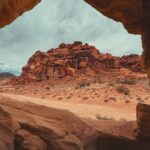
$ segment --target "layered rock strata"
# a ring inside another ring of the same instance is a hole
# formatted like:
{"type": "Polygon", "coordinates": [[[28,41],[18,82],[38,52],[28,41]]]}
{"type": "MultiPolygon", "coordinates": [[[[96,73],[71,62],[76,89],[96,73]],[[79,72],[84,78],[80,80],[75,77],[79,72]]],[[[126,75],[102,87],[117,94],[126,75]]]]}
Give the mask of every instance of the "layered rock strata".
{"type": "Polygon", "coordinates": [[[143,70],[141,63],[141,57],[137,55],[132,55],[126,56],[119,58],[120,57],[115,57],[109,54],[103,54],[99,52],[99,50],[94,47],[87,44],[83,44],[80,42],[76,42],[72,44],[61,44],[58,48],[49,50],[50,51],[45,52],[37,51],[29,60],[26,66],[24,67],[23,67],[21,76],[17,79],[20,81],[40,81],[47,80],[51,78],[62,78],[68,76],[75,76],[76,74],[80,74],[80,72],[90,75],[90,73],[92,73],[91,75],[97,75],[102,72],[105,71],[109,71],[110,69],[114,69],[127,68],[135,72],[142,72],[143,70]]]}
{"type": "Polygon", "coordinates": [[[99,124],[105,124],[106,129],[107,133],[101,129],[100,130],[96,129],[95,125],[94,120],[86,120],[82,119],[71,113],[67,111],[50,108],[43,106],[30,103],[26,103],[17,101],[16,100],[1,96],[0,99],[0,149],[3,150],[65,150],[115,150],[130,150],[134,149],[139,150],[150,150],[150,142],[139,138],[138,139],[134,136],[130,136],[129,135],[134,135],[135,129],[132,122],[120,122],[100,121],[96,122],[99,124]],[[119,131],[114,135],[113,131],[119,131]],[[132,132],[127,136],[126,134],[130,131],[132,132]]]}

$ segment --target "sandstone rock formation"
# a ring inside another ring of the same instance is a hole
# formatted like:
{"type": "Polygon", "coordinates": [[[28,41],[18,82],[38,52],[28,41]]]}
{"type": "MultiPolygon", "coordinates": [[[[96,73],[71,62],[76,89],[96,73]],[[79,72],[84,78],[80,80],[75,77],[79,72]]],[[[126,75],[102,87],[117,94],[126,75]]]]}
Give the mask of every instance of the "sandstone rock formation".
{"type": "Polygon", "coordinates": [[[18,79],[20,80],[18,81],[38,81],[47,80],[51,78],[60,78],[68,76],[75,76],[81,72],[87,75],[87,74],[93,76],[105,71],[109,71],[109,69],[118,69],[124,67],[131,69],[133,71],[142,71],[141,62],[141,57],[137,55],[125,56],[121,58],[112,56],[113,55],[107,54],[103,54],[98,51],[94,46],[91,46],[87,44],[84,45],[80,42],[76,42],[72,44],[61,44],[58,48],[49,50],[50,51],[44,52],[38,51],[29,59],[28,64],[21,70],[23,70],[21,75],[18,79]]]}
{"type": "Polygon", "coordinates": [[[4,27],[6,25],[10,24],[12,22],[23,13],[31,9],[42,0],[16,0],[18,1],[14,0],[1,0],[0,3],[0,28],[4,27]]]}
{"type": "Polygon", "coordinates": [[[103,14],[108,17],[115,20],[116,21],[122,22],[124,26],[128,31],[129,32],[133,34],[141,34],[142,32],[141,22],[142,10],[143,9],[142,4],[142,0],[128,0],[124,1],[120,0],[84,0],[91,5],[103,14]]]}
{"type": "Polygon", "coordinates": [[[132,55],[129,55],[121,57],[120,61],[120,65],[123,67],[125,67],[131,69],[132,71],[139,72],[144,72],[144,70],[142,66],[142,60],[140,56],[135,54],[130,54],[132,55]]]}
{"type": "Polygon", "coordinates": [[[150,117],[150,106],[145,104],[138,104],[137,107],[137,117],[138,133],[138,137],[144,139],[150,139],[150,123],[149,119],[150,117]]]}
{"type": "Polygon", "coordinates": [[[54,109],[27,103],[18,102],[7,98],[1,97],[0,100],[0,107],[1,105],[0,112],[0,149],[3,150],[27,150],[25,149],[32,150],[96,150],[97,143],[99,132],[79,118],[73,114],[66,111],[54,109]]]}
{"type": "Polygon", "coordinates": [[[130,150],[134,149],[139,150],[150,150],[150,142],[138,139],[134,136],[129,136],[134,134],[135,127],[133,126],[133,122],[123,122],[121,123],[105,121],[98,121],[99,124],[105,124],[106,129],[107,133],[100,128],[100,132],[97,128],[96,130],[94,121],[90,120],[85,120],[80,118],[69,112],[64,110],[60,110],[37,105],[30,103],[25,103],[4,97],[0,95],[0,149],[3,150],[65,150],[102,150],[119,150],[121,149],[126,150],[130,150]],[[113,130],[118,131],[116,135],[112,134],[113,130]],[[128,135],[125,134],[129,131],[125,131],[128,130],[132,133],[128,135]]]}

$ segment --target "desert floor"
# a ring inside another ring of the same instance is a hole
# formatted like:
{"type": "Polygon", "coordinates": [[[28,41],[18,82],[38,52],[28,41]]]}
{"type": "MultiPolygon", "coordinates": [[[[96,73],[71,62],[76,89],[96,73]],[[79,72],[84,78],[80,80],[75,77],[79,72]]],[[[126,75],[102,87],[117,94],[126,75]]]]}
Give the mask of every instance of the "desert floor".
{"type": "Polygon", "coordinates": [[[1,85],[1,95],[7,96],[16,100],[26,102],[30,102],[55,108],[64,109],[68,110],[74,113],[83,118],[99,119],[110,120],[108,119],[117,120],[126,120],[130,121],[136,119],[136,107],[137,103],[145,103],[150,104],[150,89],[148,80],[146,76],[142,75],[133,82],[132,80],[112,81],[105,81],[97,80],[99,81],[87,80],[86,81],[80,80],[77,84],[77,81],[73,82],[68,79],[55,81],[52,85],[52,81],[48,82],[37,83],[33,83],[22,85],[1,85]],[[121,92],[120,90],[121,87],[121,92]]]}

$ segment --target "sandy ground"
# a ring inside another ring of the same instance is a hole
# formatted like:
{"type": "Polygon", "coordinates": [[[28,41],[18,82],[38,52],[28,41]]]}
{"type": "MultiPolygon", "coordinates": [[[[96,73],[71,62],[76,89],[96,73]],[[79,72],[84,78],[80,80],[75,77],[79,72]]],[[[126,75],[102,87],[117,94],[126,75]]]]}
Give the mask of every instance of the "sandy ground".
{"type": "Polygon", "coordinates": [[[81,117],[85,118],[89,118],[96,119],[96,115],[100,114],[101,116],[106,117],[113,118],[117,120],[123,119],[130,120],[135,120],[136,118],[136,105],[133,105],[129,104],[125,106],[121,104],[113,104],[115,105],[110,104],[106,104],[100,105],[80,103],[70,102],[59,101],[46,99],[35,98],[26,96],[10,94],[6,93],[3,93],[0,95],[4,96],[9,97],[16,100],[24,102],[31,102],[37,104],[44,105],[44,106],[68,110],[76,114],[81,117]]]}
{"type": "Polygon", "coordinates": [[[60,79],[52,81],[37,82],[25,84],[7,85],[5,84],[0,86],[0,93],[5,96],[7,96],[16,100],[26,102],[30,102],[55,108],[68,110],[84,118],[98,119],[98,118],[102,119],[125,120],[130,120],[128,121],[136,120],[136,107],[137,103],[143,103],[150,104],[150,88],[147,76],[144,74],[137,74],[135,80],[125,80],[121,79],[113,80],[99,80],[88,79],[84,80],[70,79],[68,78],[61,80],[60,79]],[[118,91],[118,87],[123,87],[123,92],[118,91]],[[83,85],[84,82],[84,87],[83,85]],[[123,93],[126,92],[128,93],[123,93]]]}

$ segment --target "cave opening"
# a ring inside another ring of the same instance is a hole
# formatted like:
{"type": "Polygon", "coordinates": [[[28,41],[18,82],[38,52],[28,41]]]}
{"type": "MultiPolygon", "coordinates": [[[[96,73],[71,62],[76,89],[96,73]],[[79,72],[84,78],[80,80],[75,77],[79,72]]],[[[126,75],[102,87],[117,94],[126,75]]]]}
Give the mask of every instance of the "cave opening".
{"type": "Polygon", "coordinates": [[[21,71],[22,66],[24,66],[29,58],[35,51],[39,49],[43,51],[46,51],[51,48],[57,47],[61,42],[68,43],[72,43],[75,41],[81,41],[84,43],[88,43],[95,46],[97,48],[103,53],[110,53],[113,55],[118,56],[127,55],[133,53],[138,54],[142,53],[141,35],[134,35],[127,33],[122,24],[114,21],[104,16],[83,1],[79,0],[75,2],[75,0],[67,0],[63,3],[61,0],[53,1],[48,0],[44,0],[32,10],[24,14],[7,27],[0,29],[0,35],[1,33],[0,42],[0,51],[4,54],[0,56],[1,61],[1,65],[2,71],[10,71],[18,75],[21,71]],[[13,52],[9,58],[8,59],[9,52],[13,52]],[[22,55],[22,51],[25,53],[22,55]],[[51,3],[51,5],[48,4],[51,3]]]}

